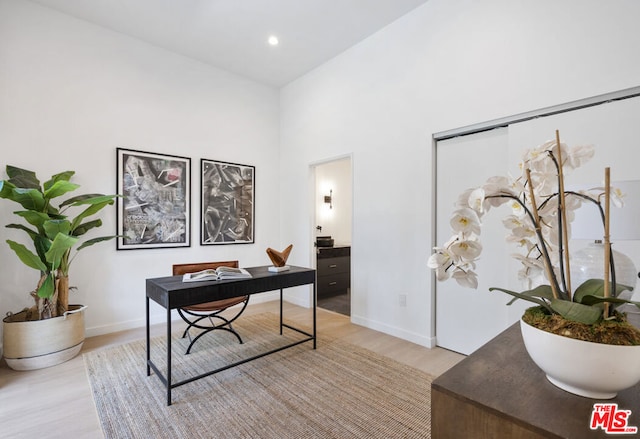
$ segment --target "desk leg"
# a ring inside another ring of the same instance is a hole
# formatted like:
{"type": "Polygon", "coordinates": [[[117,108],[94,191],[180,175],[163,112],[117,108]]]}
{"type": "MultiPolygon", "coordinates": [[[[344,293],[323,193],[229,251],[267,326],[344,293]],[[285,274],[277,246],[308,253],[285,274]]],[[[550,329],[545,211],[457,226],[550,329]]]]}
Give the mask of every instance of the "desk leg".
{"type": "Polygon", "coordinates": [[[146,361],[147,359],[146,366],[146,370],[147,376],[150,376],[151,372],[150,364],[149,364],[151,356],[150,353],[150,321],[149,298],[147,295],[146,300],[146,361]]]}
{"type": "Polygon", "coordinates": [[[280,335],[283,335],[283,289],[280,289],[280,335]]]}
{"type": "Polygon", "coordinates": [[[317,318],[316,314],[317,304],[317,297],[316,284],[314,281],[313,286],[313,349],[316,349],[317,341],[317,318]]]}
{"type": "Polygon", "coordinates": [[[171,309],[167,307],[167,406],[171,405],[172,376],[171,375],[172,371],[171,366],[171,360],[172,356],[171,351],[171,309]]]}

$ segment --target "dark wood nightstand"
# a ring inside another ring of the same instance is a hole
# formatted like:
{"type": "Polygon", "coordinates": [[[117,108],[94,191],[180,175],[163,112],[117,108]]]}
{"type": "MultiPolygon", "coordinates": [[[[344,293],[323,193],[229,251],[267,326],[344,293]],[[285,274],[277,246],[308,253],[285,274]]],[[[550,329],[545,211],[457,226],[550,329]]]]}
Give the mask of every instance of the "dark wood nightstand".
{"type": "Polygon", "coordinates": [[[317,250],[317,296],[319,299],[347,293],[350,286],[350,246],[338,246],[334,247],[319,247],[317,250]]]}

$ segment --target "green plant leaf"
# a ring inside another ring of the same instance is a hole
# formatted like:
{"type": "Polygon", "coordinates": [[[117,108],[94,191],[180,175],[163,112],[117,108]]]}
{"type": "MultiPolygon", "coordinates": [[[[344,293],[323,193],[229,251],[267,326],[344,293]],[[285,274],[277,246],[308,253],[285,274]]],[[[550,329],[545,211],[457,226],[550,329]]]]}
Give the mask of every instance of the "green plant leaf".
{"type": "Polygon", "coordinates": [[[21,230],[25,231],[29,235],[32,240],[35,240],[35,238],[38,234],[38,232],[31,229],[22,224],[9,224],[4,227],[21,230]]]}
{"type": "Polygon", "coordinates": [[[43,272],[47,272],[47,266],[42,262],[40,258],[22,244],[16,242],[11,240],[7,240],[7,242],[11,248],[22,262],[29,267],[43,272]]]}
{"type": "Polygon", "coordinates": [[[44,231],[43,226],[44,222],[51,219],[49,215],[45,213],[41,212],[33,211],[17,211],[13,213],[23,218],[30,224],[36,226],[38,229],[44,231]]]}
{"type": "MultiPolygon", "coordinates": [[[[574,302],[583,303],[583,298],[586,296],[595,296],[604,297],[604,279],[589,279],[579,286],[575,291],[573,299],[574,302]]],[[[631,291],[634,289],[630,286],[619,284],[619,282],[616,286],[616,291],[611,295],[617,297],[622,292],[626,290],[631,291]]],[[[612,285],[611,281],[609,285],[612,285]]]]}
{"type": "Polygon", "coordinates": [[[533,289],[522,292],[522,294],[529,296],[544,298],[550,300],[554,298],[552,289],[550,285],[539,285],[533,289]]]}
{"type": "Polygon", "coordinates": [[[71,223],[67,220],[50,220],[45,222],[43,226],[47,237],[53,241],[59,232],[64,235],[70,235],[71,229],[71,223]]]}
{"type": "Polygon", "coordinates": [[[12,191],[15,187],[15,185],[14,185],[9,182],[5,180],[0,180],[0,198],[10,199],[10,194],[11,196],[12,191]]]}
{"type": "Polygon", "coordinates": [[[17,187],[13,189],[11,194],[8,198],[22,205],[24,209],[42,212],[45,210],[46,203],[42,193],[39,189],[31,188],[28,189],[17,187]]]}
{"type": "Polygon", "coordinates": [[[637,302],[625,299],[621,299],[616,297],[610,297],[606,298],[599,296],[593,296],[589,295],[583,297],[582,305],[583,304],[588,306],[592,306],[603,303],[624,304],[632,304],[639,308],[640,308],[640,302],[637,302]]]}
{"type": "Polygon", "coordinates": [[[92,204],[100,203],[105,201],[112,200],[118,196],[118,195],[91,194],[85,194],[83,195],[79,195],[68,199],[61,203],[59,207],[67,206],[71,205],[92,204]]]}
{"type": "Polygon", "coordinates": [[[97,202],[93,203],[93,202],[88,203],[82,202],[78,204],[90,204],[88,207],[72,220],[72,229],[74,230],[80,225],[82,220],[85,218],[95,214],[108,205],[115,203],[110,198],[109,200],[97,202]]]}
{"type": "MultiPolygon", "coordinates": [[[[497,287],[491,287],[488,291],[499,291],[507,294],[519,299],[525,300],[536,304],[545,308],[550,312],[554,312],[553,311],[548,304],[548,303],[543,300],[537,297],[545,297],[543,296],[535,296],[531,294],[524,294],[535,290],[530,290],[522,293],[504,289],[497,287]]],[[[513,301],[509,302],[510,305],[513,301]]]]}
{"type": "Polygon", "coordinates": [[[558,299],[553,299],[551,302],[551,307],[556,313],[569,320],[586,324],[593,324],[601,318],[603,311],[601,308],[589,306],[571,301],[558,299]]]}
{"type": "Polygon", "coordinates": [[[46,181],[43,185],[44,190],[46,191],[53,186],[56,182],[61,181],[69,181],[74,174],[75,176],[75,171],[64,171],[66,172],[59,173],[52,176],[50,180],[46,181]]]}
{"type": "Polygon", "coordinates": [[[51,187],[44,192],[44,197],[49,200],[63,195],[69,192],[71,192],[79,188],[80,185],[63,180],[59,180],[54,183],[51,187]]]}
{"type": "Polygon", "coordinates": [[[37,291],[37,295],[41,298],[48,299],[52,297],[55,291],[55,279],[53,273],[49,273],[46,277],[44,281],[40,286],[37,291]]]}
{"type": "Polygon", "coordinates": [[[10,179],[10,182],[17,187],[22,188],[27,188],[36,189],[40,190],[40,182],[37,177],[35,172],[23,169],[9,165],[6,165],[6,172],[10,179]]]}
{"type": "Polygon", "coordinates": [[[47,267],[47,272],[51,271],[51,265],[46,259],[46,254],[50,247],[51,247],[52,241],[45,236],[39,234],[34,237],[33,242],[34,242],[34,246],[40,259],[47,267]]]}
{"type": "Polygon", "coordinates": [[[46,253],[46,259],[51,265],[52,270],[55,270],[61,267],[63,268],[63,274],[68,276],[68,267],[63,259],[68,252],[78,240],[78,238],[62,234],[58,234],[54,239],[49,249],[46,253]]]}
{"type": "Polygon", "coordinates": [[[86,247],[88,247],[100,242],[107,241],[118,237],[120,235],[115,235],[113,236],[108,236],[93,238],[82,243],[77,249],[77,251],[78,251],[86,247]]]}
{"type": "Polygon", "coordinates": [[[73,236],[81,236],[88,232],[90,230],[94,228],[99,227],[103,224],[101,219],[97,219],[78,225],[73,231],[73,236]]]}

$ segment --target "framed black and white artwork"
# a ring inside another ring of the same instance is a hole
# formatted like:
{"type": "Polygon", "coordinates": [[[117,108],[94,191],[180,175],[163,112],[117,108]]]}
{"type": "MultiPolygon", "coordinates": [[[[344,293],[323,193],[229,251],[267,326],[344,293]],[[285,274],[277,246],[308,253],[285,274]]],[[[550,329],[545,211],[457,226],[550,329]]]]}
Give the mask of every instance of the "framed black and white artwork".
{"type": "Polygon", "coordinates": [[[201,164],[201,245],[254,243],[254,221],[255,167],[253,166],[202,159],[201,164]]]}
{"type": "Polygon", "coordinates": [[[190,158],[147,152],[117,148],[117,193],[123,196],[117,202],[117,250],[178,247],[190,247],[190,209],[191,193],[190,158]]]}

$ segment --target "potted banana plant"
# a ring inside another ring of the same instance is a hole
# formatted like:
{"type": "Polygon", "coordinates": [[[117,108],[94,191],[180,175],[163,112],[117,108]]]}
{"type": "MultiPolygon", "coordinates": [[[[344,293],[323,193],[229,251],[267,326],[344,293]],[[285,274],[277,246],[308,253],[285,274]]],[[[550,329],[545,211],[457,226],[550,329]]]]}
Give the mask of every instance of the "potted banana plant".
{"type": "Polygon", "coordinates": [[[33,171],[7,165],[6,172],[8,178],[0,181],[0,197],[17,203],[22,209],[13,212],[22,222],[7,224],[7,228],[25,231],[29,246],[10,239],[5,240],[21,262],[40,273],[35,286],[29,293],[34,301],[33,306],[16,313],[9,313],[3,320],[3,339],[4,357],[10,367],[17,370],[30,370],[59,364],[72,358],[80,352],[84,338],[84,305],[69,305],[69,267],[79,251],[94,244],[115,238],[111,236],[98,237],[82,241],[87,232],[102,225],[102,220],[93,216],[109,205],[114,204],[115,195],[90,194],[78,195],[58,201],[62,197],[78,189],[79,185],[70,181],[75,172],[69,171],[58,173],[42,184],[33,171]]]}

